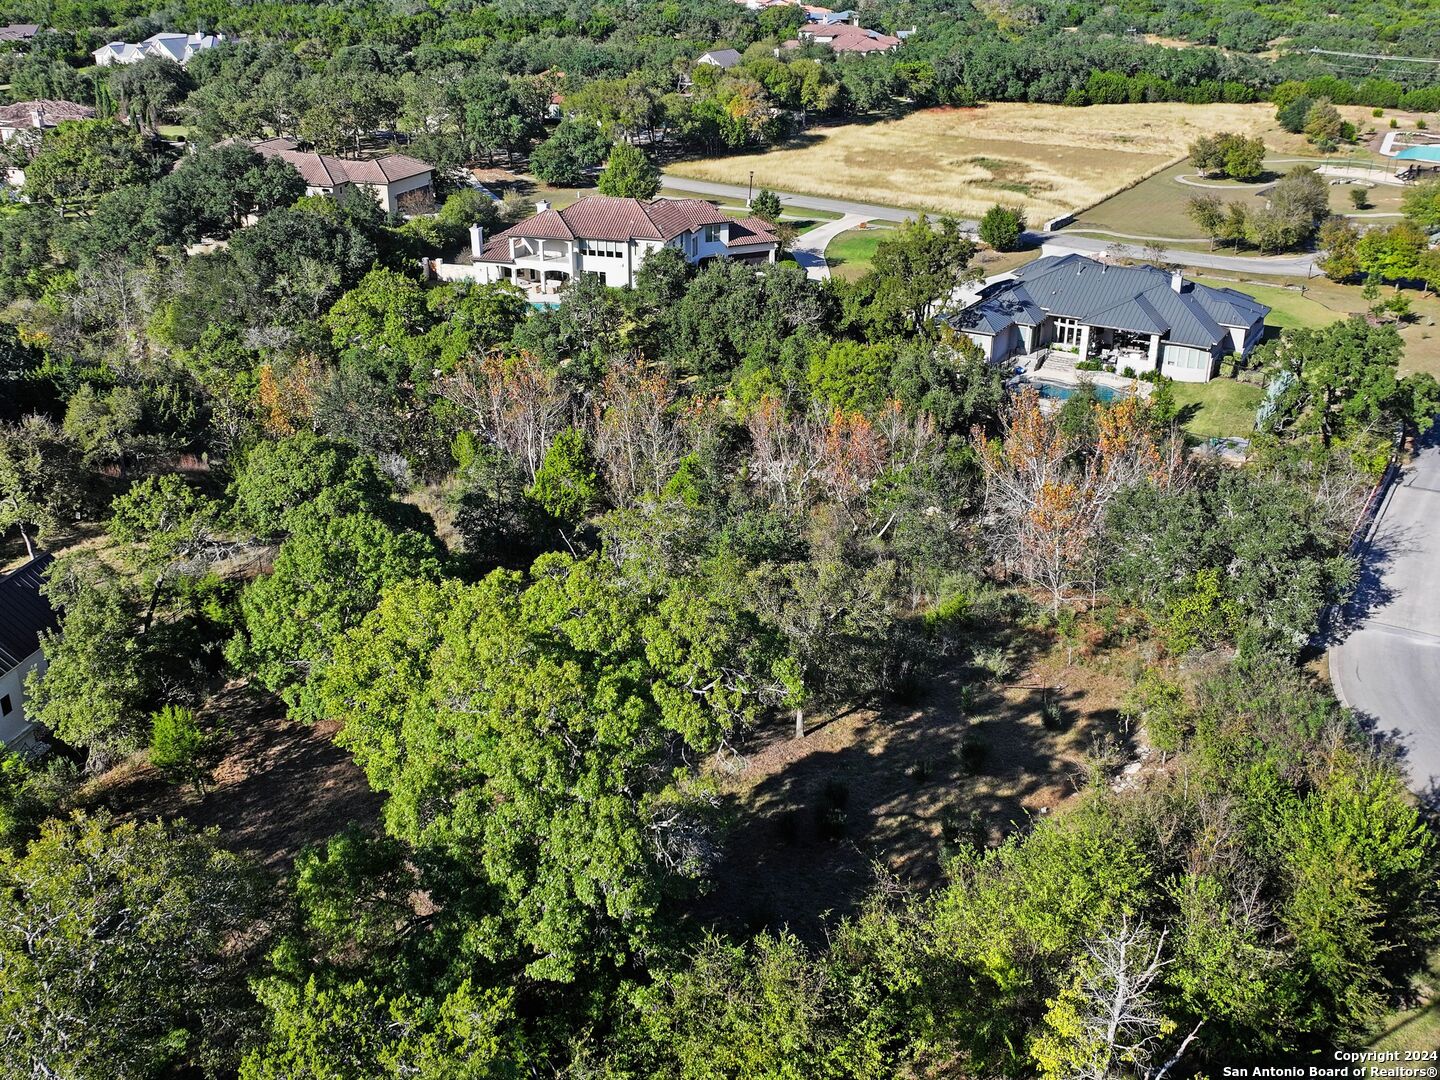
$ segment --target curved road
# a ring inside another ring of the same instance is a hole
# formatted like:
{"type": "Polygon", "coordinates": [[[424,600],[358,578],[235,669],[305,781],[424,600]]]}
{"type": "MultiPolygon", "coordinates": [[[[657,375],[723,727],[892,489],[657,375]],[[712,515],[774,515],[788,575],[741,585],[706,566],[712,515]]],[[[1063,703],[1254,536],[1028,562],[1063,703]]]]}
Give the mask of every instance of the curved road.
{"type": "Polygon", "coordinates": [[[1440,429],[1438,425],[1423,439],[1414,460],[1389,491],[1362,550],[1362,575],[1356,594],[1346,608],[1328,656],[1332,682],[1341,701],[1402,745],[1412,788],[1433,803],[1440,794],[1440,429]]]}

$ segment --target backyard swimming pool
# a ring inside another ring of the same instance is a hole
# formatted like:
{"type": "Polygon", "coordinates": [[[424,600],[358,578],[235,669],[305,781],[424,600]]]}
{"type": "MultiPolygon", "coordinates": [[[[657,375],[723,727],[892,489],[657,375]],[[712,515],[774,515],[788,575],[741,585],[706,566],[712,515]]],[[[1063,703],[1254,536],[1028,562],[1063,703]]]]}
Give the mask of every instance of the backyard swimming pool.
{"type": "MultiPolygon", "coordinates": [[[[1036,379],[1028,380],[1021,385],[1032,385],[1038,392],[1041,398],[1062,401],[1071,397],[1080,388],[1076,386],[1066,385],[1036,379]]],[[[1102,385],[1093,385],[1093,389],[1098,400],[1105,403],[1111,403],[1129,396],[1129,392],[1102,385]]]]}

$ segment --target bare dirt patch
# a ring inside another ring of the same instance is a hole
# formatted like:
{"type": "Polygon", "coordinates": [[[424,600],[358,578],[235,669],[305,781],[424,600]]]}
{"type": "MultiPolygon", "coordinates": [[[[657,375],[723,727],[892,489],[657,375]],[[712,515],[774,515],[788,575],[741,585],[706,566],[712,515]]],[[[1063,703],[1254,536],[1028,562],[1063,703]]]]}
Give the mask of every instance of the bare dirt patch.
{"type": "Polygon", "coordinates": [[[954,845],[992,843],[1063,807],[1084,783],[1086,757],[1099,739],[1128,743],[1117,707],[1131,680],[1105,659],[1067,666],[1064,647],[1025,659],[1006,685],[984,687],[980,670],[957,664],[931,682],[918,703],[852,711],[830,718],[798,742],[783,719],[756,732],[740,750],[745,767],[720,781],[735,822],[712,890],[699,905],[698,917],[734,930],[787,927],[812,941],[822,934],[827,918],[852,912],[875,881],[877,868],[912,886],[929,887],[941,880],[943,854],[954,845]],[[1047,700],[1059,700],[1065,716],[1061,728],[1047,727],[1041,709],[1047,700]],[[967,742],[984,750],[966,751],[967,742]]]}
{"type": "Polygon", "coordinates": [[[382,800],[369,787],[364,774],[334,742],[335,724],[304,725],[287,720],[279,700],[237,684],[227,687],[206,706],[205,716],[224,720],[223,754],[204,796],[169,784],[140,755],[93,780],[79,793],[78,804],[91,809],[105,807],[124,819],[181,818],[198,827],[217,826],[227,847],[254,857],[269,870],[284,874],[303,847],[322,841],[349,826],[376,829],[382,800]]]}

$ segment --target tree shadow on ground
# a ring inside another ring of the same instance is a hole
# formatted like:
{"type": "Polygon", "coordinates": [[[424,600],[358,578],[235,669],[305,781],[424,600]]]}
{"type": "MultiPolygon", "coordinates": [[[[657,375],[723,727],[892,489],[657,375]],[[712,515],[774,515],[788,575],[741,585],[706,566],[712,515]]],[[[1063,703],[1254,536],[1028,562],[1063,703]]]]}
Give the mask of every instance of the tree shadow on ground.
{"type": "Polygon", "coordinates": [[[1084,784],[1086,754],[1098,738],[1128,744],[1116,705],[1124,681],[1046,662],[1031,664],[1014,684],[982,686],[980,670],[956,662],[930,680],[918,705],[885,704],[836,717],[797,741],[783,717],[756,730],[737,748],[744,767],[732,777],[725,805],[734,820],[710,892],[694,906],[693,915],[703,923],[738,934],[787,927],[806,940],[817,941],[834,918],[855,912],[880,876],[924,889],[941,883],[945,854],[975,843],[991,846],[1049,813],[1084,784]],[[1046,704],[1053,704],[1047,727],[1046,704]]]}
{"type": "Polygon", "coordinates": [[[304,725],[287,720],[283,705],[276,697],[234,684],[221,691],[205,707],[206,718],[223,724],[222,757],[203,796],[170,784],[143,760],[133,760],[113,770],[84,789],[83,803],[92,808],[105,807],[120,817],[130,819],[181,818],[198,827],[217,827],[227,848],[249,855],[272,872],[286,873],[303,847],[317,843],[352,825],[368,830],[377,828],[382,798],[370,790],[364,774],[334,742],[335,724],[304,725]]]}

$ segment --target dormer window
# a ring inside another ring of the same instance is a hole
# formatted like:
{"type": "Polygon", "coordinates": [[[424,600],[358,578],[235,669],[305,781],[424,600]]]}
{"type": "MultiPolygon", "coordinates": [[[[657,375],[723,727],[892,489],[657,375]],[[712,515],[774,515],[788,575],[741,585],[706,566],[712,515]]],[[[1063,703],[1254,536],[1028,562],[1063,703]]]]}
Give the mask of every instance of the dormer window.
{"type": "Polygon", "coordinates": [[[723,226],[719,224],[711,224],[703,226],[703,234],[705,242],[710,243],[720,242],[722,239],[722,235],[721,231],[723,226]]]}

